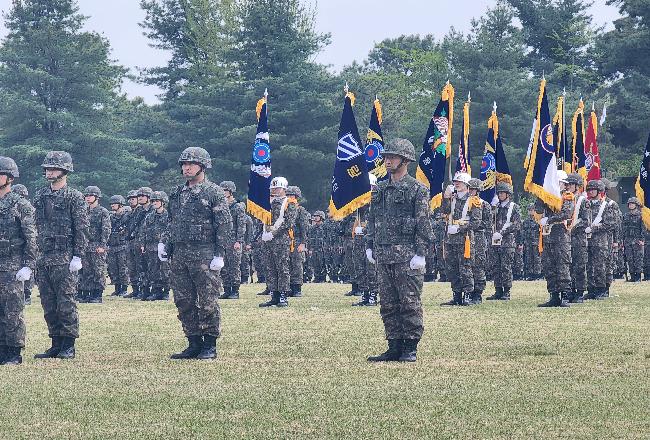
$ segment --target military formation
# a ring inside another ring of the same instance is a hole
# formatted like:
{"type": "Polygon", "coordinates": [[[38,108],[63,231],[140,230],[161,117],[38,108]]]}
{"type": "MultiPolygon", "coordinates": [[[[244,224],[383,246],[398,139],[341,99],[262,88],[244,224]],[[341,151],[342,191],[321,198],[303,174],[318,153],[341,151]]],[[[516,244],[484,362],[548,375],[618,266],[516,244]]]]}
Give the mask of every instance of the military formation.
{"type": "Polygon", "coordinates": [[[650,235],[642,220],[640,200],[629,197],[625,214],[607,194],[612,184],[605,179],[585,182],[580,174],[559,172],[561,209],[552,209],[543,199],[527,205],[524,212],[514,200],[510,182],[496,182],[493,202],[481,200],[482,182],[460,172],[442,193],[438,209],[431,211],[428,189],[408,174],[408,165],[416,159],[414,146],[403,138],[387,143],[384,153],[388,177],[380,181],[370,174],[371,202],[340,221],[320,210],[310,213],[301,205],[301,189],[279,176],[271,180],[271,221],[267,225],[247,213],[233,181],[213,183],[206,176],[213,163],[207,151],[198,147],[186,148],[177,161],[184,181],[168,194],[145,186],[105,200],[99,187],[87,186],[82,193],[69,186],[66,178],[75,171],[71,155],[63,151],[49,151],[42,164],[46,183],[30,198],[25,186],[13,183],[21,176],[14,160],[0,156],[0,364],[21,364],[26,332],[23,307],[30,304],[34,282],[38,288],[51,346],[34,357],[72,359],[76,354],[75,342],[79,335],[78,303],[101,304],[108,279],[114,286],[111,296],[147,301],[166,301],[172,296],[188,346],[170,357],[174,359],[215,359],[221,330],[220,300],[239,300],[241,283],[265,283],[263,308],[288,308],[290,299],[303,297],[303,283],[349,283],[352,289],[345,295],[358,297],[351,306],[379,306],[388,345],[386,352],[367,360],[413,362],[424,330],[421,298],[423,282],[450,282],[450,299],[441,306],[480,306],[490,279],[495,289],[485,300],[510,301],[514,280],[546,280],[549,299],[539,307],[568,307],[570,303],[607,299],[613,279],[625,278],[632,283],[650,279],[650,252],[644,244],[650,235]]]}

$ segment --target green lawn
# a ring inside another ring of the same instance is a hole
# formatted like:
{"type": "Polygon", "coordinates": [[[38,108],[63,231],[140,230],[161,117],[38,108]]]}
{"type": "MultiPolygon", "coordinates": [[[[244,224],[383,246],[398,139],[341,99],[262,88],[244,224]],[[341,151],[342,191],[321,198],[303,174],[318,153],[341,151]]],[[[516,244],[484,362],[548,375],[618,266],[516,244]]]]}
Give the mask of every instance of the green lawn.
{"type": "Polygon", "coordinates": [[[343,285],[306,285],[304,298],[292,300],[289,309],[259,310],[259,285],[243,286],[240,301],[222,301],[223,336],[219,343],[218,361],[170,361],[167,356],[185,345],[173,303],[152,303],[108,298],[103,305],[80,305],[81,336],[75,361],[35,361],[32,354],[49,347],[40,304],[27,307],[28,345],[22,367],[0,367],[0,439],[45,439],[54,438],[88,439],[287,438],[578,438],[583,439],[650,438],[650,284],[616,282],[611,299],[562,309],[539,309],[534,306],[546,298],[543,282],[518,282],[513,289],[513,300],[469,308],[440,308],[438,303],[450,297],[448,284],[425,284],[425,334],[416,364],[368,364],[365,359],[384,350],[383,331],[378,308],[351,308],[343,285]]]}

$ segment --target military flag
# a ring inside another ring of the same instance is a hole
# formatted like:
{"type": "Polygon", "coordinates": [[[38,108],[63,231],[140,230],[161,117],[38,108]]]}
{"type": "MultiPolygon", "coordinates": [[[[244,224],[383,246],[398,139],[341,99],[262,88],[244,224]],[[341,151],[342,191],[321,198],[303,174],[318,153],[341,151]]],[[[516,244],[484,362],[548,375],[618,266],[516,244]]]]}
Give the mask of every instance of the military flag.
{"type": "Polygon", "coordinates": [[[365,148],[365,155],[368,171],[376,176],[378,181],[387,179],[388,176],[383,156],[384,146],[384,141],[381,128],[382,120],[382,109],[380,101],[377,97],[373,104],[365,148]]]}
{"type": "Polygon", "coordinates": [[[562,197],[559,185],[556,155],[556,149],[553,143],[553,131],[546,89],[546,79],[541,79],[537,110],[537,125],[524,186],[525,190],[537,197],[553,210],[560,211],[562,204],[562,197]]]}
{"type": "Polygon", "coordinates": [[[597,142],[598,126],[598,120],[594,109],[592,107],[592,110],[585,138],[585,166],[587,177],[586,181],[596,180],[601,178],[601,169],[600,164],[601,164],[597,142]]]}
{"type": "Polygon", "coordinates": [[[527,170],[529,166],[530,158],[531,154],[537,126],[537,120],[535,117],[532,124],[529,142],[523,166],[525,170],[527,170]]]}
{"type": "Polygon", "coordinates": [[[253,146],[250,175],[248,185],[247,212],[268,226],[271,222],[270,184],[271,180],[271,153],[269,140],[268,121],[268,93],[265,91],[264,97],[258,100],[256,107],[257,121],[257,132],[253,146]]]}
{"type": "Polygon", "coordinates": [[[554,145],[557,147],[558,169],[563,170],[568,173],[567,174],[572,172],[572,168],[573,162],[571,153],[568,147],[566,136],[566,132],[564,124],[565,114],[565,96],[563,95],[558,98],[556,112],[553,121],[553,127],[554,145]],[[567,161],[567,157],[570,159],[567,161]]]}
{"type": "Polygon", "coordinates": [[[584,104],[581,98],[572,120],[572,134],[573,138],[572,142],[573,164],[573,170],[581,175],[584,181],[587,176],[585,165],[586,160],[584,147],[585,143],[584,116],[584,104]]]}
{"type": "Polygon", "coordinates": [[[649,135],[643,155],[638,178],[636,182],[636,196],[643,205],[641,209],[643,221],[647,229],[650,229],[650,174],[649,176],[650,168],[650,135],[649,135]]]}
{"type": "Polygon", "coordinates": [[[458,157],[456,165],[456,173],[461,172],[471,175],[471,166],[470,162],[471,158],[470,154],[469,143],[470,122],[469,113],[471,100],[468,94],[468,100],[463,107],[463,124],[461,128],[461,134],[459,144],[459,148],[458,157]]]}
{"type": "Polygon", "coordinates": [[[331,189],[331,198],[329,206],[329,210],[334,219],[341,220],[361,207],[369,203],[371,196],[371,190],[366,159],[353,111],[355,97],[353,93],[349,92],[346,84],[344,106],[339,127],[336,157],[331,189]]]}
{"type": "Polygon", "coordinates": [[[448,82],[443,89],[440,100],[433,114],[423,144],[423,149],[420,155],[416,175],[417,179],[429,188],[430,204],[431,209],[437,209],[442,203],[442,189],[445,178],[445,171],[447,160],[450,156],[451,150],[453,118],[454,87],[448,82]]]}
{"type": "Polygon", "coordinates": [[[502,140],[499,131],[499,123],[496,111],[497,107],[495,102],[492,114],[488,121],[488,132],[485,147],[484,155],[481,168],[481,173],[480,177],[482,184],[481,198],[494,205],[497,203],[498,199],[496,195],[496,183],[501,182],[505,182],[512,185],[512,179],[503,147],[502,140]]]}

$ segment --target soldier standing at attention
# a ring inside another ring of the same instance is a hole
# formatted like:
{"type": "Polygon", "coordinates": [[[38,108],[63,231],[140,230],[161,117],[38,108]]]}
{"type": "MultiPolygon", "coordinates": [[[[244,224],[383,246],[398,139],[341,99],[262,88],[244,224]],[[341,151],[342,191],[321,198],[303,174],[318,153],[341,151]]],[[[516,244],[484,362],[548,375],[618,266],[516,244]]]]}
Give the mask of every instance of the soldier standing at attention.
{"type": "Polygon", "coordinates": [[[272,297],[268,302],[259,304],[260,307],[287,307],[290,288],[290,238],[289,231],[294,227],[297,214],[296,204],[290,203],[286,193],[288,183],[285,177],[277,177],[272,179],[270,186],[271,194],[271,226],[265,226],[261,237],[267,258],[267,286],[272,297]]]}
{"type": "Polygon", "coordinates": [[[446,282],[448,281],[445,257],[444,252],[444,243],[446,232],[446,224],[445,215],[438,209],[435,215],[435,219],[433,222],[433,229],[436,257],[435,262],[434,281],[439,275],[438,282],[446,282]]]}
{"type": "MultiPolygon", "coordinates": [[[[137,190],[135,195],[137,203],[129,215],[129,236],[131,252],[131,259],[132,271],[131,275],[132,291],[130,295],[124,296],[128,298],[138,299],[149,294],[144,285],[146,272],[143,266],[143,234],[141,228],[143,222],[146,215],[150,209],[150,198],[152,194],[151,188],[147,187],[142,187],[137,190]]],[[[129,202],[131,205],[131,198],[129,193],[129,202]]]]}
{"type": "Polygon", "coordinates": [[[424,330],[421,298],[423,283],[423,276],[426,265],[426,251],[432,239],[428,190],[419,182],[408,174],[408,164],[415,161],[415,150],[413,144],[405,139],[396,139],[387,143],[384,153],[385,164],[390,178],[379,183],[373,193],[365,238],[367,246],[366,255],[371,264],[377,264],[378,279],[380,298],[380,311],[388,344],[388,350],[381,355],[368,357],[369,362],[397,361],[404,362],[416,362],[417,347],[424,330]]]}
{"type": "Polygon", "coordinates": [[[608,191],[616,187],[612,182],[605,178],[601,179],[604,188],[600,196],[605,199],[607,203],[607,207],[611,212],[613,220],[613,225],[608,232],[608,238],[609,260],[606,265],[607,269],[606,274],[606,289],[604,297],[608,297],[611,284],[615,272],[619,278],[623,278],[625,274],[624,253],[622,246],[622,213],[619,206],[615,201],[608,197],[608,191]]]}
{"type": "Polygon", "coordinates": [[[295,204],[296,208],[296,214],[295,225],[290,231],[291,244],[290,247],[290,291],[289,296],[294,297],[302,297],[302,287],[304,280],[304,272],[305,254],[307,250],[308,235],[308,231],[310,219],[310,214],[299,202],[302,194],[299,186],[289,186],[287,190],[287,196],[290,203],[295,204]]]}
{"type": "Polygon", "coordinates": [[[138,191],[138,204],[141,209],[138,212],[134,224],[134,229],[132,233],[137,246],[138,258],[137,262],[138,268],[138,275],[139,295],[133,299],[144,299],[151,295],[151,286],[148,281],[148,277],[149,269],[147,265],[148,261],[145,254],[146,231],[144,225],[146,216],[153,210],[151,203],[151,198],[153,194],[153,190],[149,187],[141,187],[138,191]]]}
{"type": "Polygon", "coordinates": [[[482,213],[480,209],[482,204],[478,196],[469,196],[469,182],[471,178],[468,173],[457,173],[453,179],[453,185],[449,185],[444,191],[441,211],[448,216],[446,236],[444,240],[447,275],[450,279],[453,296],[451,300],[440,306],[455,306],[470,305],[470,297],[474,290],[472,267],[472,258],[474,251],[474,231],[482,226],[482,213]]]}
{"type": "Polygon", "coordinates": [[[313,269],[315,283],[323,283],[327,282],[327,271],[325,249],[327,237],[326,236],[327,231],[324,223],[325,217],[325,213],[322,211],[315,211],[312,217],[312,224],[308,236],[309,242],[308,251],[310,255],[310,259],[313,269]]]}
{"type": "Polygon", "coordinates": [[[151,202],[152,208],[143,221],[144,239],[144,257],[146,262],[147,272],[147,284],[150,288],[149,295],[140,297],[142,301],[169,300],[170,276],[170,266],[168,261],[161,261],[157,256],[158,245],[164,238],[165,233],[169,230],[169,214],[166,208],[169,203],[168,195],[163,191],[153,191],[151,198],[151,202]]]}
{"type": "Polygon", "coordinates": [[[217,185],[207,179],[205,172],[212,167],[211,158],[205,149],[198,147],[189,147],[182,152],[178,161],[186,183],[175,188],[171,195],[169,206],[170,228],[164,239],[158,246],[159,260],[164,261],[171,255],[171,279],[178,316],[189,344],[185,350],[170,357],[174,359],[214,359],[217,355],[216,342],[221,333],[221,316],[218,298],[221,287],[220,272],[224,266],[225,247],[232,242],[232,221],[224,191],[217,185]]]}
{"type": "Polygon", "coordinates": [[[571,240],[567,225],[573,213],[575,200],[574,195],[566,190],[566,176],[559,176],[559,184],[562,194],[562,205],[560,211],[556,212],[545,204],[541,199],[537,200],[535,207],[536,214],[541,216],[539,223],[542,228],[542,265],[550,298],[546,303],[539,304],[538,307],[569,307],[567,299],[571,290],[571,276],[570,272],[571,258],[571,240]]]}
{"type": "Polygon", "coordinates": [[[494,276],[495,294],[485,299],[491,300],[509,300],[513,277],[512,268],[516,244],[515,239],[516,234],[520,229],[521,223],[518,205],[511,201],[513,190],[511,185],[505,182],[498,182],[496,186],[496,191],[498,199],[494,215],[494,221],[491,238],[492,250],[491,254],[495,261],[494,276]]]}
{"type": "Polygon", "coordinates": [[[567,191],[573,194],[575,199],[574,209],[568,227],[571,239],[571,276],[573,288],[571,293],[567,298],[570,303],[582,303],[584,294],[587,289],[587,256],[588,252],[587,248],[588,244],[587,237],[585,230],[589,225],[590,209],[589,205],[590,203],[582,192],[584,181],[581,175],[577,173],[570,173],[566,179],[566,187],[567,191]]]}
{"type": "MultiPolygon", "coordinates": [[[[474,289],[470,296],[469,301],[471,305],[481,304],[483,292],[486,286],[486,276],[485,272],[487,253],[487,232],[492,230],[492,211],[490,203],[479,198],[481,205],[481,224],[474,232],[474,256],[472,266],[472,272],[474,284],[474,289]]],[[[481,189],[481,180],[474,178],[469,181],[469,189],[470,197],[478,197],[481,189]]]]}
{"type": "Polygon", "coordinates": [[[34,209],[28,201],[12,190],[12,182],[20,176],[15,160],[7,157],[0,157],[0,365],[17,365],[22,363],[21,351],[25,346],[26,328],[23,311],[25,306],[24,285],[32,276],[35,266],[37,254],[36,237],[36,229],[34,221],[34,209]]]}
{"type": "Polygon", "coordinates": [[[224,191],[229,208],[233,224],[233,242],[226,247],[225,262],[225,266],[221,273],[223,281],[224,292],[219,299],[239,299],[239,290],[241,282],[241,263],[243,248],[245,244],[246,220],[246,211],[243,204],[239,202],[235,199],[236,189],[235,183],[231,181],[222,181],[220,186],[224,191]]]}
{"type": "Polygon", "coordinates": [[[104,289],[106,285],[107,260],[108,243],[111,232],[110,214],[107,209],[98,204],[101,197],[101,190],[95,186],[87,186],[84,192],[84,198],[89,208],[89,225],[88,246],[82,260],[83,269],[80,271],[79,302],[94,303],[101,303],[104,289]]]}
{"type": "Polygon", "coordinates": [[[605,192],[605,185],[599,180],[592,180],[587,183],[586,189],[589,202],[591,222],[585,230],[588,238],[588,258],[587,269],[588,293],[583,299],[603,299],[607,297],[607,284],[608,264],[611,264],[610,232],[616,225],[615,213],[611,208],[606,198],[600,196],[605,192]]]}
{"type": "MultiPolygon", "coordinates": [[[[367,222],[370,206],[366,205],[357,210],[356,216],[357,220],[354,230],[354,280],[356,281],[358,288],[362,293],[362,299],[352,306],[377,306],[377,291],[378,287],[377,282],[377,265],[370,262],[366,257],[364,237],[367,230],[367,222]]],[[[371,190],[377,189],[377,178],[373,174],[369,174],[371,190]]]]}
{"type": "Polygon", "coordinates": [[[622,224],[624,250],[630,275],[630,282],[637,282],[641,281],[641,274],[643,266],[645,225],[642,220],[640,208],[641,208],[641,203],[635,196],[627,200],[628,212],[624,214],[622,224]]]}
{"type": "Polygon", "coordinates": [[[531,203],[528,207],[528,218],[522,223],[523,237],[524,242],[525,278],[527,280],[537,280],[542,278],[541,259],[539,248],[540,226],[534,218],[535,214],[535,204],[531,203]]]}
{"type": "Polygon", "coordinates": [[[245,284],[250,283],[252,274],[251,269],[252,264],[251,259],[252,255],[253,235],[254,232],[253,219],[250,215],[246,214],[246,226],[245,230],[241,266],[240,264],[241,276],[240,283],[245,284]]]}
{"type": "Polygon", "coordinates": [[[49,185],[37,191],[34,202],[38,235],[39,253],[36,269],[38,285],[45,319],[52,342],[51,347],[43,353],[35,355],[36,359],[47,358],[71,359],[75,357],[75,341],[79,336],[79,323],[75,297],[78,281],[78,273],[82,268],[81,256],[85,254],[88,243],[88,208],[81,193],[67,185],[67,174],[73,171],[73,162],[69,153],[62,151],[50,151],[46,156],[42,165],[49,185]]]}
{"type": "Polygon", "coordinates": [[[108,243],[108,271],[111,281],[115,287],[115,291],[110,295],[115,296],[122,296],[126,294],[129,283],[128,261],[127,257],[128,253],[127,249],[128,229],[127,221],[128,217],[125,207],[126,202],[123,196],[119,195],[115,195],[110,198],[109,202],[112,211],[111,216],[111,233],[108,243]]]}
{"type": "MultiPolygon", "coordinates": [[[[31,295],[32,289],[34,285],[34,277],[32,273],[32,277],[28,280],[24,282],[24,301],[25,305],[31,305],[31,295]]],[[[20,184],[11,185],[11,191],[23,198],[31,206],[32,206],[29,200],[29,194],[28,190],[24,185],[20,184]]]]}
{"type": "Polygon", "coordinates": [[[125,220],[127,228],[127,259],[130,283],[132,287],[132,294],[125,293],[122,297],[129,298],[136,297],[139,295],[138,278],[138,267],[137,265],[139,250],[135,241],[131,234],[138,209],[138,201],[137,190],[132,190],[127,193],[127,199],[129,211],[127,212],[125,220]]]}

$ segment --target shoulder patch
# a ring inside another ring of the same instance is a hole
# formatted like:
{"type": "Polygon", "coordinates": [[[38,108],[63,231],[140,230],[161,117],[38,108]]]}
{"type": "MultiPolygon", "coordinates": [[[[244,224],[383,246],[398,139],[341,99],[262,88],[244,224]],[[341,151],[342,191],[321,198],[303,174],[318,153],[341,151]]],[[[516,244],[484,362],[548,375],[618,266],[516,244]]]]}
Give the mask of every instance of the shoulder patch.
{"type": "Polygon", "coordinates": [[[471,196],[470,199],[470,206],[473,208],[481,208],[482,206],[482,200],[477,196],[471,196]]]}

